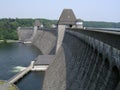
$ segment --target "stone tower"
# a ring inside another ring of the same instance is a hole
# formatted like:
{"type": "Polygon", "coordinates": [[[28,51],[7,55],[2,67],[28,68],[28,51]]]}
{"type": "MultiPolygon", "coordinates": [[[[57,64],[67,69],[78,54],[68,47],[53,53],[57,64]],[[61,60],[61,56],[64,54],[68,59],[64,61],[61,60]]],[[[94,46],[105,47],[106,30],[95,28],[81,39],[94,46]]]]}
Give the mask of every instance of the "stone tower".
{"type": "Polygon", "coordinates": [[[64,9],[59,19],[58,24],[59,25],[66,25],[71,27],[76,24],[76,18],[72,9],[64,9]]]}
{"type": "Polygon", "coordinates": [[[32,41],[35,36],[37,32],[37,30],[41,28],[41,24],[39,20],[35,20],[34,27],[33,35],[32,35],[31,39],[32,41]]]}
{"type": "Polygon", "coordinates": [[[39,20],[35,20],[34,27],[37,27],[38,30],[41,26],[41,24],[39,20]]]}
{"type": "Polygon", "coordinates": [[[72,9],[64,9],[59,19],[58,24],[58,37],[57,44],[56,53],[61,46],[63,41],[66,25],[68,27],[71,27],[76,24],[76,18],[72,9]]]}

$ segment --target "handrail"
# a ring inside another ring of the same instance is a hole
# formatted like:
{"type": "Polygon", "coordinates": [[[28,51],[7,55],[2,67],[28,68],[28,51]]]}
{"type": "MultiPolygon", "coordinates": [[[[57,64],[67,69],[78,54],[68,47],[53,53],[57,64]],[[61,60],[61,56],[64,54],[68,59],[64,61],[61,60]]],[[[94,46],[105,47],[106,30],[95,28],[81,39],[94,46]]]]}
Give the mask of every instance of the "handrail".
{"type": "Polygon", "coordinates": [[[115,33],[111,31],[110,33],[109,31],[107,32],[100,31],[90,30],[76,29],[70,29],[67,31],[73,31],[79,33],[81,33],[88,36],[92,37],[105,43],[115,48],[120,50],[120,34],[119,33],[115,33]]]}

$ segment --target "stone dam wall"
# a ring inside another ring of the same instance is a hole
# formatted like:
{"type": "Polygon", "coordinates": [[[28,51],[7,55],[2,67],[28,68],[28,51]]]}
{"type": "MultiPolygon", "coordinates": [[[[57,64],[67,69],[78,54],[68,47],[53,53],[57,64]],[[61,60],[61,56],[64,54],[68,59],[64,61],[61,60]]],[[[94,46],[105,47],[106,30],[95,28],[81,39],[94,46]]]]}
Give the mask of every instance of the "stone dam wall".
{"type": "Polygon", "coordinates": [[[57,37],[57,31],[55,30],[38,30],[35,36],[32,41],[32,44],[36,46],[38,48],[39,48],[42,53],[42,54],[46,55],[50,55],[55,54],[56,47],[57,37]]]}
{"type": "Polygon", "coordinates": [[[118,45],[120,45],[120,39],[119,34],[117,37],[117,35],[105,33],[85,31],[78,32],[70,31],[66,31],[65,34],[62,46],[59,49],[57,53],[54,61],[46,72],[43,86],[43,90],[120,90],[120,50],[118,45]],[[112,41],[112,40],[117,40],[113,42],[112,41]],[[113,47],[110,46],[115,46],[113,47]]]}
{"type": "MultiPolygon", "coordinates": [[[[92,31],[82,30],[66,30],[62,45],[58,50],[52,63],[49,67],[45,74],[45,76],[43,84],[43,90],[120,90],[120,35],[103,32],[92,31]]],[[[55,54],[57,38],[57,31],[53,30],[38,30],[37,33],[32,42],[35,46],[39,48],[43,54],[55,54]]]]}
{"type": "Polygon", "coordinates": [[[30,27],[24,27],[26,28],[19,27],[17,30],[17,31],[19,38],[20,41],[23,41],[27,39],[30,39],[33,33],[33,27],[29,28],[30,27]]]}

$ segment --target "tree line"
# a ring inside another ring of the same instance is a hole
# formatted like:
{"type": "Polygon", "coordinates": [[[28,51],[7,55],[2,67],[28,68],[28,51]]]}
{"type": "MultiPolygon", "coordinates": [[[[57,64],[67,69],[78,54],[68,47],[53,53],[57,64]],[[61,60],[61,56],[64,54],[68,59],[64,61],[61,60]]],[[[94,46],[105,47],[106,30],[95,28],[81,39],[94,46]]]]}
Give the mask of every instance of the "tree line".
{"type": "Polygon", "coordinates": [[[91,21],[85,21],[83,22],[85,27],[89,27],[102,28],[120,28],[120,22],[117,23],[113,22],[105,22],[91,21]]]}
{"type": "MultiPolygon", "coordinates": [[[[17,29],[19,26],[22,27],[29,27],[33,26],[36,19],[33,19],[29,18],[31,19],[27,18],[29,19],[23,19],[15,18],[17,19],[7,18],[2,18],[4,19],[0,19],[0,40],[17,40],[18,38],[17,33],[17,29]]],[[[37,19],[37,20],[41,21],[39,22],[42,23],[45,28],[50,28],[52,24],[56,24],[57,22],[57,20],[52,20],[44,19],[37,19]]]]}
{"type": "MultiPolygon", "coordinates": [[[[42,19],[38,19],[40,18],[36,19],[28,18],[26,19],[22,18],[24,19],[15,18],[17,19],[9,18],[3,18],[1,19],[0,20],[0,40],[10,40],[8,39],[13,40],[17,40],[18,38],[17,33],[17,29],[19,26],[22,27],[30,27],[34,25],[35,20],[39,20],[40,22],[41,23],[42,23],[45,28],[51,28],[52,24],[55,24],[56,25],[58,20],[54,20],[42,19]]],[[[119,23],[111,22],[104,22],[90,21],[83,21],[84,28],[85,27],[89,27],[104,28],[120,28],[120,21],[119,23]]]]}

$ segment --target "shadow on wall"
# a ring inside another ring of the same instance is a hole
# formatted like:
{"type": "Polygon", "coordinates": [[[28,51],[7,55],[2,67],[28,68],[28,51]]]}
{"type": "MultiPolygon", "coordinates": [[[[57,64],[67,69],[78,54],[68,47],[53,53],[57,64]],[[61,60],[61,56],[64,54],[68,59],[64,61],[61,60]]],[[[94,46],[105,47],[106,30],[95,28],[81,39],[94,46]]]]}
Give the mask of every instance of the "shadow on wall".
{"type": "MultiPolygon", "coordinates": [[[[98,52],[98,49],[94,49],[92,46],[87,44],[87,43],[76,36],[70,33],[66,32],[65,35],[62,46],[58,51],[55,58],[53,63],[51,64],[46,72],[43,86],[43,90],[120,90],[120,78],[119,69],[115,66],[111,66],[114,65],[109,62],[110,60],[104,55],[98,52]]],[[[94,44],[97,42],[93,42],[94,44]]],[[[105,48],[102,49],[105,50],[105,48]]]]}
{"type": "Polygon", "coordinates": [[[64,90],[119,90],[120,86],[119,87],[120,80],[120,76],[118,68],[115,66],[110,66],[110,64],[107,58],[106,58],[95,49],[93,49],[90,45],[86,44],[86,43],[75,36],[72,35],[66,32],[63,46],[64,48],[65,54],[66,72],[66,89],[64,90]]]}
{"type": "Polygon", "coordinates": [[[56,46],[57,38],[56,39],[57,35],[57,30],[38,30],[32,42],[34,46],[35,45],[38,49],[39,48],[43,55],[54,55],[56,50],[56,46]]]}

